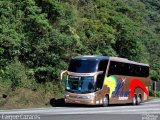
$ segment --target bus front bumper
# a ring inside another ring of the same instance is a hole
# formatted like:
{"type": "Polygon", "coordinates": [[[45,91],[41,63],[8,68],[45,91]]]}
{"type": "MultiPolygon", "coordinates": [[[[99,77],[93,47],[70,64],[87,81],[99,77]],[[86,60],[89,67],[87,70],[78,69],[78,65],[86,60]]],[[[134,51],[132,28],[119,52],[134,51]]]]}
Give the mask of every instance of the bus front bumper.
{"type": "Polygon", "coordinates": [[[94,100],[78,100],[65,98],[65,103],[78,104],[91,105],[96,105],[94,100]]]}
{"type": "Polygon", "coordinates": [[[86,94],[88,95],[84,94],[86,95],[78,94],[71,94],[73,93],[65,95],[65,103],[77,104],[92,105],[96,105],[95,96],[94,94],[86,94]]]}

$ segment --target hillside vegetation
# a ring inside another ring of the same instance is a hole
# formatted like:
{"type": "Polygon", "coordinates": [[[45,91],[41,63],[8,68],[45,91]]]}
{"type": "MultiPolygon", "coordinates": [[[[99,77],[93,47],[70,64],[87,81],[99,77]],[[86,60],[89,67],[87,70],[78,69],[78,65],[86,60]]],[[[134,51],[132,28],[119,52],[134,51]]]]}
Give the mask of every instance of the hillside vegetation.
{"type": "Polygon", "coordinates": [[[64,82],[60,81],[60,72],[67,68],[69,60],[76,55],[103,55],[124,57],[139,62],[150,64],[150,71],[152,80],[160,81],[160,0],[0,0],[0,108],[9,108],[37,107],[51,104],[50,103],[50,99],[54,98],[58,98],[63,95],[64,87],[64,82]]]}

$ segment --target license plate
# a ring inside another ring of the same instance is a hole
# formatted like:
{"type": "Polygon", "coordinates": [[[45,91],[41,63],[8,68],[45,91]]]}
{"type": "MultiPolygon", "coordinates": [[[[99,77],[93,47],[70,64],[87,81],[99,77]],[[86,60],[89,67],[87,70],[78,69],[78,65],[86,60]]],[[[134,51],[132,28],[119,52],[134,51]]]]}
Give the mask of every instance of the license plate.
{"type": "Polygon", "coordinates": [[[74,102],[79,103],[81,102],[76,100],[76,101],[74,102]]]}

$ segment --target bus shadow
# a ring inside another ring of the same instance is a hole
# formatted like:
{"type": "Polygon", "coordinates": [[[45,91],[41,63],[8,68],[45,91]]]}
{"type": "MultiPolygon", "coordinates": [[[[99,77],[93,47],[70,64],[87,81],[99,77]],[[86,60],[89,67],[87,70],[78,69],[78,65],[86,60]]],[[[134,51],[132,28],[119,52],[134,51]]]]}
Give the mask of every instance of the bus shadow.
{"type": "Polygon", "coordinates": [[[96,106],[87,105],[79,104],[71,104],[65,103],[63,98],[58,99],[52,98],[50,101],[50,105],[53,107],[87,107],[85,108],[90,107],[98,107],[96,106]]]}
{"type": "MultiPolygon", "coordinates": [[[[52,98],[50,101],[50,105],[53,107],[104,107],[99,105],[95,105],[93,106],[94,105],[90,105],[76,104],[67,104],[65,103],[63,98],[58,99],[52,98]]],[[[111,107],[124,106],[132,106],[132,104],[130,103],[126,103],[128,104],[111,104],[107,107],[111,107]]]]}
{"type": "Polygon", "coordinates": [[[108,106],[112,107],[123,106],[133,106],[133,104],[131,103],[127,103],[123,104],[111,104],[108,106]]]}
{"type": "Polygon", "coordinates": [[[50,105],[54,107],[64,107],[65,105],[65,103],[63,98],[57,99],[53,98],[51,99],[50,100],[50,105]]]}

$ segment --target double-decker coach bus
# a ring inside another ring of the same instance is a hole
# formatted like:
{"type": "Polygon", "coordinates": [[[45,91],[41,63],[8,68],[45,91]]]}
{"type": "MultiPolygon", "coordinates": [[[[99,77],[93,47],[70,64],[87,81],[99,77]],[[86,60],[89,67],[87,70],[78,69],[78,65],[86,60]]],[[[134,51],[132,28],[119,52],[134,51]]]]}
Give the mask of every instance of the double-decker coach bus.
{"type": "Polygon", "coordinates": [[[147,100],[148,99],[149,91],[148,93],[150,77],[149,76],[149,65],[132,61],[124,58],[115,57],[103,56],[77,56],[71,60],[69,65],[68,70],[63,71],[61,74],[61,79],[63,79],[64,73],[68,76],[66,76],[65,95],[65,103],[83,104],[90,105],[100,105],[107,106],[110,104],[116,104],[133,103],[133,105],[138,105],[142,102],[147,100]]]}

